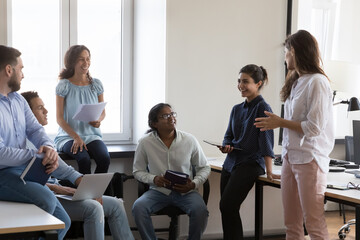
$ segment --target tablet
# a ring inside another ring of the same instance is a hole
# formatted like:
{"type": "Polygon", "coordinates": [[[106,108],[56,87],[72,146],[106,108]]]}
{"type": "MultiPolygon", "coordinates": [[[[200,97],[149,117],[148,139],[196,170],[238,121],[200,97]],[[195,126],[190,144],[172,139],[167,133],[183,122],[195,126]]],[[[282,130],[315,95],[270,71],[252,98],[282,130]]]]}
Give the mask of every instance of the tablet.
{"type": "MultiPolygon", "coordinates": [[[[222,143],[212,141],[206,140],[202,140],[206,143],[217,147],[224,147],[222,143]]],[[[233,147],[233,149],[238,150],[243,150],[241,148],[233,147]]]]}

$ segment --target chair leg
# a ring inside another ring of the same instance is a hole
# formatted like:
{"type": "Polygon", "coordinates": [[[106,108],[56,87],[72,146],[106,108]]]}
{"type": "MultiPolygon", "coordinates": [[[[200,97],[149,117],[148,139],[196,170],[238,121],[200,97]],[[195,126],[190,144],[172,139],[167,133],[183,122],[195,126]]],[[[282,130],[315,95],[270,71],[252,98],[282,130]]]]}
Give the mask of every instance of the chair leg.
{"type": "Polygon", "coordinates": [[[345,208],[344,204],[339,203],[339,208],[340,216],[343,216],[343,223],[346,224],[346,217],[345,208]]]}
{"type": "Polygon", "coordinates": [[[171,217],[170,225],[169,230],[169,240],[177,240],[178,236],[178,218],[176,215],[175,217],[171,217]]]}

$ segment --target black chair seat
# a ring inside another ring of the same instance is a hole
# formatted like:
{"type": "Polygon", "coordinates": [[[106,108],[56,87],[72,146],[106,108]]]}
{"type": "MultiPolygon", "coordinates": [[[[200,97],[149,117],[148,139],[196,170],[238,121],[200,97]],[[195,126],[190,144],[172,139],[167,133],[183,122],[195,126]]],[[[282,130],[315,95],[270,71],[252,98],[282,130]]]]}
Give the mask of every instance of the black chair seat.
{"type": "Polygon", "coordinates": [[[177,207],[173,206],[169,206],[165,207],[155,213],[155,215],[168,215],[170,217],[186,214],[184,211],[177,207]]]}

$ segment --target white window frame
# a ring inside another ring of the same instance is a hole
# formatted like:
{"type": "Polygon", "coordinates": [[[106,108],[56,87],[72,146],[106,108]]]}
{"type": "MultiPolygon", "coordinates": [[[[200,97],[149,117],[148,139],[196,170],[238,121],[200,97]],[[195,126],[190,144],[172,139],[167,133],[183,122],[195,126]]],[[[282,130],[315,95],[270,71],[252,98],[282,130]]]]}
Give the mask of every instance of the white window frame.
{"type": "MultiPolygon", "coordinates": [[[[133,27],[134,29],[133,19],[134,5],[133,0],[122,0],[122,38],[121,75],[122,94],[120,92],[120,99],[122,108],[121,127],[122,133],[103,133],[103,141],[108,144],[125,144],[133,142],[132,108],[133,104],[132,98],[133,90],[133,86],[132,82],[133,76],[133,27]]],[[[63,60],[62,58],[67,50],[71,45],[77,44],[77,26],[76,22],[77,18],[77,0],[61,0],[60,3],[61,18],[59,27],[61,32],[60,62],[63,66],[63,60]],[[67,11],[63,11],[63,9],[70,9],[67,11]]],[[[12,0],[0,0],[0,44],[11,46],[12,40],[11,18],[12,0]]],[[[109,108],[107,111],[111,111],[109,108]]]]}

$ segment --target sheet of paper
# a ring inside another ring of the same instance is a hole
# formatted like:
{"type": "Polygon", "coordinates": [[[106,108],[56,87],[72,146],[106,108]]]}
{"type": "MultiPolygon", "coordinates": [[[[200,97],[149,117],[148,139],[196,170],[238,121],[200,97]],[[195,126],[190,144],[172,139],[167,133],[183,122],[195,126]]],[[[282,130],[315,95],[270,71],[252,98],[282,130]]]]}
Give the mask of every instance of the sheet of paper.
{"type": "Polygon", "coordinates": [[[74,114],[73,119],[76,120],[87,122],[94,121],[98,120],[105,107],[106,103],[107,102],[99,102],[101,103],[93,104],[83,104],[79,105],[79,107],[76,113],[74,114]]]}

